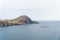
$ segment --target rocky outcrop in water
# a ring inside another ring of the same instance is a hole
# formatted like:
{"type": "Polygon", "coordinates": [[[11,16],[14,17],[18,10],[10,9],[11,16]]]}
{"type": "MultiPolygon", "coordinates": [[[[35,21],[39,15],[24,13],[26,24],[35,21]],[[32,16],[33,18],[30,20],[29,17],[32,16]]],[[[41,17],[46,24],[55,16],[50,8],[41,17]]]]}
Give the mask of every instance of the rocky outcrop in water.
{"type": "Polygon", "coordinates": [[[28,16],[24,15],[23,15],[19,17],[11,20],[0,20],[0,26],[7,26],[18,25],[29,24],[38,24],[38,22],[34,21],[31,20],[28,16]]]}

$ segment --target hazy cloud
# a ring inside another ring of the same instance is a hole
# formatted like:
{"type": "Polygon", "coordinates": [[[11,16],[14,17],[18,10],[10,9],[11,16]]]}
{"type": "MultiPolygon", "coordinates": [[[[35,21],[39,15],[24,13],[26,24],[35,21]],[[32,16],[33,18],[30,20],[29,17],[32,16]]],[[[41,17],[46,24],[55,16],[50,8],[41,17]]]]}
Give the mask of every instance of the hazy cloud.
{"type": "Polygon", "coordinates": [[[10,18],[17,17],[21,15],[25,15],[24,14],[29,16],[30,17],[35,20],[60,20],[60,0],[0,0],[0,15],[1,17],[0,18],[2,19],[6,18],[10,18]]]}

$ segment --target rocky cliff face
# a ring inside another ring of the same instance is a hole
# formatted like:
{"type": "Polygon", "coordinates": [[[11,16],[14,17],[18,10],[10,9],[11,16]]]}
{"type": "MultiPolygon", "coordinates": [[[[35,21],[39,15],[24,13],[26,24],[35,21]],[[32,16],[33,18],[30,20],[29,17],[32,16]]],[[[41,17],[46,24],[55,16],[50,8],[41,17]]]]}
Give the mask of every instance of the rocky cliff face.
{"type": "Polygon", "coordinates": [[[33,24],[37,23],[38,25],[38,22],[34,21],[31,20],[28,16],[24,15],[21,16],[12,20],[2,20],[4,21],[0,20],[0,26],[6,26],[17,25],[28,24],[33,24]]]}

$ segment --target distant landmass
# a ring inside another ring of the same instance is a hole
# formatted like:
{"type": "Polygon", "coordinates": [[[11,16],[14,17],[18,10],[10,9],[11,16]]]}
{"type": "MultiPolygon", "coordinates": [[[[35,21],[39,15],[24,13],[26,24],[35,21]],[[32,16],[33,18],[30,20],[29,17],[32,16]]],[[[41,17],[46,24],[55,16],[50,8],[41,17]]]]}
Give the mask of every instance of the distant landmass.
{"type": "Polygon", "coordinates": [[[9,26],[18,25],[29,24],[38,24],[38,22],[36,21],[31,20],[28,16],[24,15],[21,16],[11,20],[0,20],[0,26],[9,26]]]}

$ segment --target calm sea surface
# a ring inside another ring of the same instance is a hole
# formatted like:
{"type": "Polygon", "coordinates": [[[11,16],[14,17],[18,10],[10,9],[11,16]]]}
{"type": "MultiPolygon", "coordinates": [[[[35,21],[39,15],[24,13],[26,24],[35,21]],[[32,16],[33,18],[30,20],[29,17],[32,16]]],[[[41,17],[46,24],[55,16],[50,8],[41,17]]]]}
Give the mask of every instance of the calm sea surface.
{"type": "Polygon", "coordinates": [[[60,21],[40,21],[40,24],[34,24],[22,25],[14,26],[4,27],[0,27],[0,40],[60,40],[60,21]]]}

